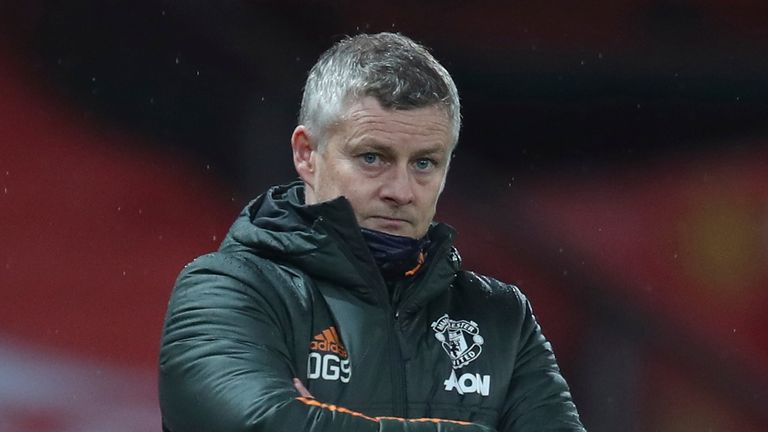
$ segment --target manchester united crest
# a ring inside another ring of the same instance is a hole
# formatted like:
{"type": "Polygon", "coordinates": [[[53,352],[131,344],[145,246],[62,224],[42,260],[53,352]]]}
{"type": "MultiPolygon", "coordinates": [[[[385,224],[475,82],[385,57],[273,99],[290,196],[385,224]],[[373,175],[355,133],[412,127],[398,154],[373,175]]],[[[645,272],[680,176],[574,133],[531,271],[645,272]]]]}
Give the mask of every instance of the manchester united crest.
{"type": "Polygon", "coordinates": [[[478,358],[482,350],[482,346],[485,340],[480,336],[478,325],[474,321],[458,320],[451,320],[447,314],[445,314],[430,325],[435,332],[435,336],[451,359],[453,369],[459,369],[478,358]]]}

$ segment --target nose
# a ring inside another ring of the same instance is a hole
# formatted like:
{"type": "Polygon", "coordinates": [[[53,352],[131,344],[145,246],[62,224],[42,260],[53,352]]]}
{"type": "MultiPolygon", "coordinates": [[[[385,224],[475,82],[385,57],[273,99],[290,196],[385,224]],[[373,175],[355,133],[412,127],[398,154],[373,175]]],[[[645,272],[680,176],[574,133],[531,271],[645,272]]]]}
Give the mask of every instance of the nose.
{"type": "Polygon", "coordinates": [[[413,179],[406,166],[393,166],[381,189],[382,199],[398,206],[409,204],[414,200],[414,196],[413,179]]]}

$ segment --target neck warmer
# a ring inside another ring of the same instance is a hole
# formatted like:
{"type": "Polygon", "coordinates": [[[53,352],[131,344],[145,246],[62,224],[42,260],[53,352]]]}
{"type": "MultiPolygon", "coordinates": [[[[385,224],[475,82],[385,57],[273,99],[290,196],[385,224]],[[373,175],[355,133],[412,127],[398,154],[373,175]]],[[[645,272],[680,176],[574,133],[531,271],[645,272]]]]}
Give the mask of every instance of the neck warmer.
{"type": "Polygon", "coordinates": [[[401,279],[407,276],[411,276],[416,273],[424,262],[426,249],[429,244],[429,240],[427,236],[417,239],[389,234],[382,232],[361,228],[361,232],[382,275],[386,281],[401,279]]]}

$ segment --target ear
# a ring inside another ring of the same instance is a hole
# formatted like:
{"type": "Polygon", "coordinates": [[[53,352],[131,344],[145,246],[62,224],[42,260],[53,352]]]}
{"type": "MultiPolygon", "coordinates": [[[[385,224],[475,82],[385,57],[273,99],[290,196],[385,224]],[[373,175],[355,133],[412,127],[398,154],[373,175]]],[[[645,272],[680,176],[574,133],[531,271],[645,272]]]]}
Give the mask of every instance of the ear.
{"type": "Polygon", "coordinates": [[[301,179],[312,189],[313,183],[315,168],[315,158],[316,150],[312,144],[308,131],[305,126],[299,124],[295,129],[291,137],[291,142],[294,166],[301,179]]]}

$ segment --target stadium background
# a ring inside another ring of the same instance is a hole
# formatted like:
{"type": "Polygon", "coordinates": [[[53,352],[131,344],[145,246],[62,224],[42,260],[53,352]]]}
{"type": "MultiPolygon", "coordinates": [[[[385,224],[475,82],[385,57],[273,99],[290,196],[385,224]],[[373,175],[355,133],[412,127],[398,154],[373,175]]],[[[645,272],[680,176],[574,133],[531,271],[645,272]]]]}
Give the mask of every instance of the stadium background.
{"type": "Polygon", "coordinates": [[[33,0],[0,5],[0,305],[0,429],[7,431],[115,431],[160,430],[154,372],[163,312],[174,278],[185,262],[216,247],[242,205],[269,185],[294,179],[288,145],[306,72],[322,51],[345,34],[398,30],[428,45],[454,76],[461,94],[465,121],[459,148],[437,216],[457,227],[466,266],[518,284],[532,299],[536,313],[551,340],[589,431],[759,431],[768,423],[768,129],[768,9],[763,2],[743,0],[698,2],[681,0],[498,2],[479,1],[369,2],[119,2],[33,0]]]}

